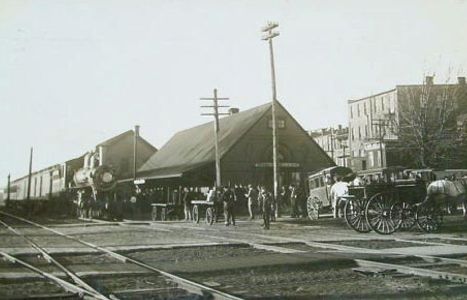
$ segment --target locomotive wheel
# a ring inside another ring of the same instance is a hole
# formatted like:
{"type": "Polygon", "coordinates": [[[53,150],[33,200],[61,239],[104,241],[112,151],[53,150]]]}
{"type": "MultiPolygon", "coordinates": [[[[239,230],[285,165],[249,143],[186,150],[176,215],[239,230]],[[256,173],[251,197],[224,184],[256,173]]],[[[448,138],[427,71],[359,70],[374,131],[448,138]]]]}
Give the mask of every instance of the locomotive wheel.
{"type": "Polygon", "coordinates": [[[395,222],[397,229],[406,230],[410,229],[415,225],[416,221],[415,211],[414,207],[407,202],[403,201],[404,202],[395,203],[391,209],[391,219],[395,222]]]}
{"type": "Polygon", "coordinates": [[[367,233],[371,231],[371,228],[368,223],[366,219],[365,214],[366,201],[360,197],[355,199],[351,199],[347,200],[344,209],[344,217],[346,222],[348,226],[358,232],[363,233],[367,233]]]}
{"type": "Polygon", "coordinates": [[[193,208],[192,212],[193,222],[198,224],[200,219],[198,206],[196,204],[193,208]]]}
{"type": "Polygon", "coordinates": [[[393,193],[389,192],[382,192],[374,195],[370,198],[366,206],[365,213],[368,224],[374,231],[380,234],[391,234],[397,229],[397,225],[391,217],[391,209],[394,204],[393,193]]]}
{"type": "Polygon", "coordinates": [[[424,231],[429,233],[431,232],[438,231],[443,221],[443,215],[441,210],[436,204],[430,203],[424,203],[420,204],[417,208],[416,213],[416,221],[420,229],[424,231]]]}
{"type": "Polygon", "coordinates": [[[215,217],[213,209],[210,207],[209,206],[206,210],[206,223],[210,225],[212,225],[214,223],[215,217]]]}
{"type": "Polygon", "coordinates": [[[309,197],[307,200],[307,209],[308,217],[312,220],[318,220],[321,206],[321,202],[318,198],[314,197],[309,197]]]}

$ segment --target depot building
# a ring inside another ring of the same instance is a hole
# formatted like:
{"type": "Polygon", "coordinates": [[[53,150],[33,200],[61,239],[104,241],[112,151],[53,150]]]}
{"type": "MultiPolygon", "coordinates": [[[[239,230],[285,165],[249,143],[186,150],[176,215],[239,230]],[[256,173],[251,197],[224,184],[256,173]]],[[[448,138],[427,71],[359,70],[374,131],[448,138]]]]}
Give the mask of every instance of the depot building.
{"type": "MultiPolygon", "coordinates": [[[[272,112],[272,102],[264,104],[241,112],[234,112],[219,120],[219,130],[218,134],[222,185],[246,184],[263,185],[272,188],[273,180],[272,112]]],[[[137,173],[138,181],[148,184],[179,186],[213,186],[215,182],[215,144],[214,121],[178,132],[157,152],[144,163],[137,173]]],[[[276,115],[278,146],[279,185],[297,184],[301,185],[305,183],[307,175],[318,170],[335,165],[331,159],[306,132],[284,107],[281,103],[276,102],[276,115]]]]}

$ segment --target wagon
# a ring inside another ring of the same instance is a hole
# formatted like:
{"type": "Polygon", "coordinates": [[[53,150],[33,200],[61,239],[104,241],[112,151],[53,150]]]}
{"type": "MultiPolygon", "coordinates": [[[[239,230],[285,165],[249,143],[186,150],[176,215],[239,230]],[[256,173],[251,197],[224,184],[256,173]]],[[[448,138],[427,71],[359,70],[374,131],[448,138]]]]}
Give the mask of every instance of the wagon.
{"type": "Polygon", "coordinates": [[[420,209],[424,199],[426,195],[426,186],[422,181],[418,181],[414,179],[406,179],[402,178],[405,174],[400,167],[393,167],[379,170],[375,177],[368,177],[378,181],[371,181],[361,186],[353,186],[349,187],[349,195],[342,198],[346,201],[344,209],[344,218],[349,226],[359,232],[368,232],[372,230],[380,234],[390,234],[399,229],[410,229],[413,225],[421,220],[423,216],[434,212],[433,210],[425,211],[420,209]]]}
{"type": "Polygon", "coordinates": [[[164,203],[153,203],[152,205],[151,203],[152,209],[152,214],[151,216],[153,221],[159,220],[164,221],[170,216],[175,213],[176,204],[164,203]]]}
{"type": "Polygon", "coordinates": [[[216,202],[209,201],[203,200],[192,200],[191,203],[193,205],[192,212],[193,222],[198,224],[203,215],[207,224],[212,225],[217,219],[217,213],[216,202]]]}
{"type": "Polygon", "coordinates": [[[338,166],[333,167],[327,168],[314,173],[309,176],[308,179],[309,196],[307,199],[307,212],[310,219],[315,220],[320,218],[323,213],[328,213],[332,212],[330,192],[331,187],[334,182],[334,176],[344,177],[349,174],[352,174],[352,170],[350,168],[338,166]]]}

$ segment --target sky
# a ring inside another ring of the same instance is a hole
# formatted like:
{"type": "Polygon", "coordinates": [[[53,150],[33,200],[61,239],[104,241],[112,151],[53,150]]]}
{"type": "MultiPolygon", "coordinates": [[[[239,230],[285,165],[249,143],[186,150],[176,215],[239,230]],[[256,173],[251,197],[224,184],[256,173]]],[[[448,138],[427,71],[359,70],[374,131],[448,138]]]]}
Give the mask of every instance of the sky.
{"type": "Polygon", "coordinates": [[[261,28],[269,21],[278,22],[280,36],[274,39],[278,99],[306,130],[347,123],[347,100],[359,98],[394,88],[398,84],[419,84],[425,75],[435,75],[435,82],[455,82],[457,76],[467,76],[467,1],[405,0],[377,1],[316,0],[302,1],[257,0],[253,1],[201,0],[197,1],[131,0],[70,0],[66,1],[0,0],[0,127],[2,138],[0,149],[0,185],[5,185],[8,172],[15,178],[28,174],[29,147],[34,147],[34,171],[76,157],[91,149],[100,142],[140,124],[143,137],[159,148],[176,132],[211,120],[201,114],[199,97],[210,97],[216,87],[220,97],[230,97],[229,105],[244,110],[272,100],[268,44],[261,39],[261,28]]]}

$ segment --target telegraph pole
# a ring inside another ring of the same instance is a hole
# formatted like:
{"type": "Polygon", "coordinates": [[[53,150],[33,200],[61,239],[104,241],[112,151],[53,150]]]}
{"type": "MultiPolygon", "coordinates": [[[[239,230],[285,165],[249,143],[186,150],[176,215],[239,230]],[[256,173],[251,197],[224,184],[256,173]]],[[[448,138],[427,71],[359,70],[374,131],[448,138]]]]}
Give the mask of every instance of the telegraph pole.
{"type": "MultiPolygon", "coordinates": [[[[273,30],[279,26],[277,23],[268,22],[268,24],[261,30],[267,34],[261,39],[268,41],[269,45],[270,59],[271,72],[272,86],[272,124],[273,146],[273,169],[274,191],[273,189],[274,198],[277,202],[278,190],[278,171],[277,151],[278,139],[277,135],[276,112],[275,114],[277,98],[276,85],[276,79],[274,61],[273,43],[272,39],[280,35],[278,32],[273,32],[273,30]]],[[[277,218],[279,215],[278,206],[276,212],[277,218]]]]}
{"type": "Polygon", "coordinates": [[[9,172],[7,179],[7,196],[6,207],[8,207],[10,202],[11,183],[10,178],[10,174],[9,172]]]}
{"type": "Polygon", "coordinates": [[[335,162],[334,155],[334,138],[335,140],[333,128],[331,126],[330,133],[330,143],[331,153],[331,157],[333,161],[334,162],[335,162]]]}
{"type": "Polygon", "coordinates": [[[350,155],[346,154],[346,149],[349,147],[346,145],[342,145],[343,153],[343,155],[338,157],[338,158],[342,158],[343,160],[343,166],[346,167],[347,167],[346,162],[346,158],[350,157],[350,155]]]}
{"type": "Polygon", "coordinates": [[[226,108],[230,106],[226,105],[219,105],[218,102],[220,100],[227,100],[230,98],[219,98],[217,95],[217,89],[213,89],[213,98],[200,98],[200,100],[206,100],[213,101],[213,105],[201,105],[201,108],[213,108],[213,113],[203,113],[200,115],[207,116],[205,115],[214,116],[215,120],[214,121],[214,131],[215,153],[215,158],[216,180],[216,187],[221,187],[221,168],[220,163],[219,142],[218,133],[220,129],[219,124],[219,115],[230,115],[227,113],[220,113],[218,108],[226,108]]]}
{"type": "Polygon", "coordinates": [[[27,199],[28,200],[30,200],[31,185],[32,173],[32,169],[33,151],[33,147],[31,147],[30,152],[29,168],[28,179],[27,199]]]}

